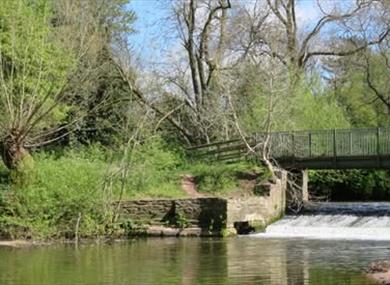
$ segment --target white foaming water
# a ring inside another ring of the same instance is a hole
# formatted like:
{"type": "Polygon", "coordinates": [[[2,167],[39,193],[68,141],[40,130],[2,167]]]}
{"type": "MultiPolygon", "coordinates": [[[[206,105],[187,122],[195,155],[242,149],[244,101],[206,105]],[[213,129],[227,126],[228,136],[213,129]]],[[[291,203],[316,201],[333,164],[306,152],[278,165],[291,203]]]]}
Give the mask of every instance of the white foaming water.
{"type": "Polygon", "coordinates": [[[379,240],[390,240],[390,203],[320,203],[309,206],[301,215],[288,215],[266,228],[266,232],[252,235],[255,237],[273,238],[294,237],[323,239],[356,239],[379,240]]]}

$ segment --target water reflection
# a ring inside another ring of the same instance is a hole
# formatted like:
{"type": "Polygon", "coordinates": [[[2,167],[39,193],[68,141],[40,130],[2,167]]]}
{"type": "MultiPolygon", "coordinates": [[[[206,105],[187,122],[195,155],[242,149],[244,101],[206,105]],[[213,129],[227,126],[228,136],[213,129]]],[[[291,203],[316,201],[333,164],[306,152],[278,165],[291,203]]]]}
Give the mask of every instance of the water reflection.
{"type": "Polygon", "coordinates": [[[110,245],[81,245],[77,250],[72,246],[56,246],[28,249],[12,249],[0,248],[0,285],[57,285],[61,284],[88,285],[130,285],[160,285],[164,284],[201,285],[253,285],[257,284],[284,285],[305,285],[309,284],[324,285],[345,284],[364,285],[369,284],[361,272],[370,261],[387,258],[390,252],[385,243],[378,242],[316,241],[278,239],[262,239],[244,237],[223,240],[219,239],[144,239],[110,245]]]}
{"type": "Polygon", "coordinates": [[[228,266],[230,275],[234,280],[234,284],[337,284],[370,284],[363,275],[362,272],[369,262],[376,259],[385,259],[389,256],[390,250],[386,247],[386,243],[346,241],[332,241],[286,240],[269,239],[271,240],[262,240],[257,243],[253,240],[245,241],[240,249],[228,250],[229,254],[229,259],[236,261],[228,266]],[[249,258],[246,263],[237,262],[237,258],[231,258],[233,251],[237,252],[241,251],[245,251],[245,256],[249,258]],[[256,272],[249,281],[250,272],[256,272]]]}

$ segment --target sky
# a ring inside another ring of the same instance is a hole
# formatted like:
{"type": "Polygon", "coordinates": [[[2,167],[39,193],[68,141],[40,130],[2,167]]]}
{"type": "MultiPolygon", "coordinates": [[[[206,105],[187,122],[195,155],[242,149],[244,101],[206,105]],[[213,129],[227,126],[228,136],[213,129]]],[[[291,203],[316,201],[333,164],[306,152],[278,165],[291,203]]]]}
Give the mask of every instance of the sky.
{"type": "Polygon", "coordinates": [[[134,25],[135,33],[130,37],[130,41],[134,49],[144,58],[148,58],[150,60],[154,60],[150,57],[156,56],[165,45],[162,39],[161,35],[163,32],[161,26],[162,19],[167,16],[167,11],[160,7],[161,3],[158,3],[158,0],[131,0],[129,7],[136,13],[137,19],[134,25]],[[155,8],[157,4],[158,8],[155,8]]]}
{"type": "MultiPolygon", "coordinates": [[[[130,41],[137,54],[139,54],[143,61],[156,62],[163,56],[162,50],[169,47],[172,43],[169,39],[169,31],[164,26],[161,20],[168,16],[168,11],[164,6],[163,2],[156,0],[131,0],[129,7],[137,14],[137,20],[134,25],[134,27],[137,32],[130,36],[130,41]]],[[[318,9],[316,9],[316,0],[298,0],[298,5],[296,9],[297,18],[301,27],[309,27],[314,24],[319,15],[318,9]]],[[[342,3],[347,2],[350,0],[320,0],[324,3],[342,3]]],[[[255,1],[253,0],[238,0],[241,1],[255,1]]],[[[170,0],[173,1],[182,1],[180,0],[170,0]]]]}

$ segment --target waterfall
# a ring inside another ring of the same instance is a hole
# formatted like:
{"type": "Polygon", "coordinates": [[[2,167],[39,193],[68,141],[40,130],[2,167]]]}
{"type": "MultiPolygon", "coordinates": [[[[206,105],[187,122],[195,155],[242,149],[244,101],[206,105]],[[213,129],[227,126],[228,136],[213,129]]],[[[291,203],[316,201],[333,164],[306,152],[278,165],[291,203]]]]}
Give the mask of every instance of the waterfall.
{"type": "Polygon", "coordinates": [[[317,203],[309,205],[305,208],[303,212],[297,215],[287,215],[282,219],[272,224],[267,227],[265,233],[254,234],[253,237],[287,237],[291,238],[295,237],[329,239],[357,239],[380,240],[390,240],[390,203],[384,203],[317,203]]]}

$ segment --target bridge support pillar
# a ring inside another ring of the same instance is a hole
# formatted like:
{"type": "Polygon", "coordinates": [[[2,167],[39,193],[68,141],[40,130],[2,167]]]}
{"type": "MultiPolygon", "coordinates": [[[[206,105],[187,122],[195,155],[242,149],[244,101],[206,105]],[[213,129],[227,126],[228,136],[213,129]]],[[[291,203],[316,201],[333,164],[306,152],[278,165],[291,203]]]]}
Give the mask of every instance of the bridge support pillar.
{"type": "Polygon", "coordinates": [[[304,202],[304,203],[309,201],[308,184],[309,179],[308,174],[308,170],[302,170],[301,172],[302,178],[301,182],[302,192],[302,202],[304,202]]]}

